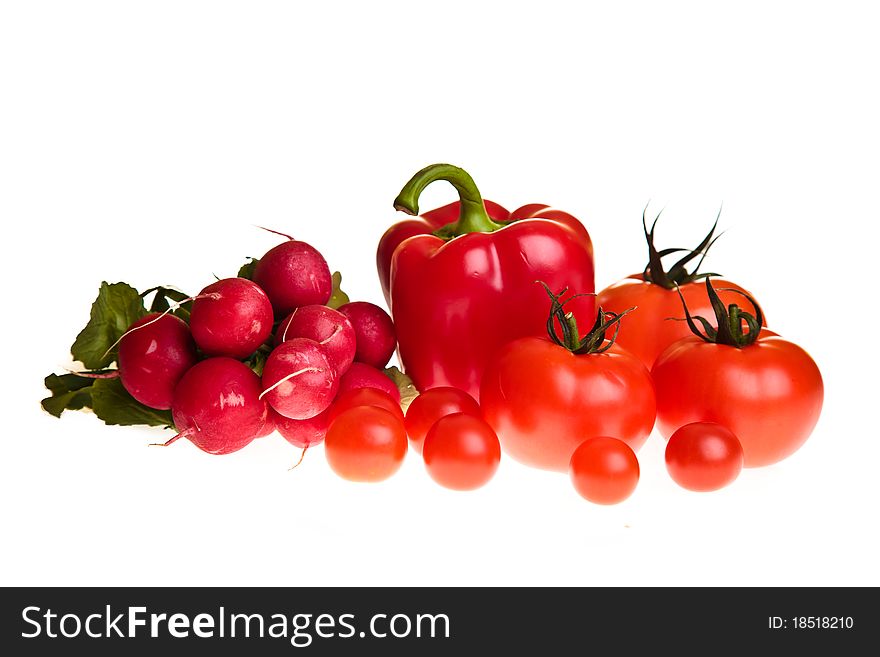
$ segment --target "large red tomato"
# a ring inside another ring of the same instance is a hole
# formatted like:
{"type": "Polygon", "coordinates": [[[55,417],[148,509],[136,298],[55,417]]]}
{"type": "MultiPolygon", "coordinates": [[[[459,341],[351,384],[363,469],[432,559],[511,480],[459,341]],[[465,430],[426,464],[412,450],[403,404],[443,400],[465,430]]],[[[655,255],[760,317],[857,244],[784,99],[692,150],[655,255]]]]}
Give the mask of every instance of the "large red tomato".
{"type": "MultiPolygon", "coordinates": [[[[637,357],[650,369],[659,354],[667,347],[678,340],[692,335],[686,323],[672,318],[684,319],[681,300],[675,288],[668,289],[658,284],[645,280],[642,274],[637,274],[617,282],[601,291],[598,296],[598,305],[604,310],[620,313],[629,308],[635,308],[621,324],[617,342],[637,357]]],[[[679,288],[692,314],[712,316],[712,308],[701,280],[681,284],[679,288]]],[[[738,303],[743,305],[743,296],[735,292],[719,289],[718,294],[725,304],[738,303]]],[[[745,289],[727,280],[715,279],[716,288],[731,288],[749,295],[745,289]]],[[[746,302],[747,309],[754,314],[755,310],[746,302]]]]}
{"type": "Polygon", "coordinates": [[[481,388],[481,405],[485,419],[494,429],[505,451],[517,460],[529,466],[566,472],[574,450],[587,439],[598,436],[612,436],[625,442],[635,451],[642,445],[651,431],[655,420],[655,402],[653,386],[648,371],[637,358],[616,345],[602,353],[576,354],[546,338],[526,337],[509,343],[498,351],[485,370],[481,388]]]}
{"type": "Polygon", "coordinates": [[[614,343],[614,333],[606,340],[608,331],[616,331],[623,314],[600,312],[591,330],[581,338],[574,315],[565,311],[561,297],[565,290],[557,295],[543,285],[552,302],[547,324],[548,337],[526,337],[507,343],[490,359],[481,382],[481,406],[485,420],[493,427],[505,451],[515,459],[534,467],[567,472],[574,450],[586,440],[598,436],[613,437],[625,442],[634,450],[640,448],[653,428],[656,412],[653,384],[649,372],[637,358],[614,343]]]}
{"type": "MultiPolygon", "coordinates": [[[[658,252],[654,245],[654,231],[657,220],[648,231],[644,214],[643,221],[649,254],[649,261],[643,273],[633,275],[611,285],[600,292],[597,300],[598,306],[607,311],[621,313],[630,308],[635,308],[621,325],[616,342],[641,359],[649,370],[659,354],[672,343],[691,334],[687,324],[683,320],[682,302],[676,290],[681,291],[692,315],[713,315],[713,310],[701,279],[705,276],[697,272],[704,256],[714,242],[713,236],[718,220],[703,241],[694,249],[669,249],[658,252]],[[683,250],[688,252],[667,270],[661,262],[664,257],[683,250]],[[686,270],[686,265],[699,256],[699,261],[692,271],[686,270]]],[[[756,314],[758,309],[743,301],[743,293],[750,294],[736,283],[715,278],[717,292],[724,304],[743,303],[747,311],[756,314]]]]}
{"type": "Polygon", "coordinates": [[[823,402],[823,382],[818,368],[808,353],[795,344],[761,330],[761,313],[754,316],[734,306],[724,307],[707,278],[705,288],[710,298],[714,298],[715,326],[702,334],[688,313],[689,325],[695,334],[674,343],[658,357],[652,370],[657,396],[658,423],[661,433],[667,438],[681,426],[695,422],[712,422],[725,426],[738,437],[742,446],[745,467],[769,465],[789,456],[805,442],[818,420],[823,402]],[[742,321],[748,325],[748,330],[742,329],[742,321]]]}

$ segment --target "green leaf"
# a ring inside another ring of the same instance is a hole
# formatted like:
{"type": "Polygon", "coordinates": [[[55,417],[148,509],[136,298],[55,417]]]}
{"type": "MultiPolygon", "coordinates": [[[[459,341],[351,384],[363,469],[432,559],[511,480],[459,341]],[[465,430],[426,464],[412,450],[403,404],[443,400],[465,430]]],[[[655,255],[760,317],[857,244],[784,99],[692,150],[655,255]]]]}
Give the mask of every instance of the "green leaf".
{"type": "Polygon", "coordinates": [[[41,401],[42,407],[53,416],[60,417],[64,410],[78,410],[91,406],[92,401],[91,394],[91,388],[95,380],[70,374],[60,375],[52,374],[45,378],[45,385],[52,394],[41,401]]]}
{"type": "Polygon", "coordinates": [[[76,338],[71,348],[74,360],[81,361],[87,369],[94,370],[104,368],[115,360],[115,347],[111,349],[132,323],[146,314],[143,301],[137,290],[125,283],[110,284],[102,282],[97,298],[92,305],[89,322],[76,338]]]}
{"type": "Polygon", "coordinates": [[[342,277],[341,273],[337,271],[332,274],[332,292],[329,300],[326,305],[331,308],[336,309],[345,304],[350,302],[350,297],[340,288],[342,277]]]}
{"type": "Polygon", "coordinates": [[[271,349],[265,345],[264,345],[243,362],[250,367],[258,376],[262,376],[263,370],[271,349]]]}
{"type": "Polygon", "coordinates": [[[384,374],[390,378],[395,384],[400,392],[402,409],[406,412],[409,406],[412,402],[419,394],[411,378],[404,373],[396,366],[385,368],[384,374]]]}
{"type": "Polygon", "coordinates": [[[125,390],[118,378],[113,379],[99,379],[94,381],[91,394],[92,400],[92,407],[96,415],[108,425],[141,425],[173,427],[173,419],[170,411],[153,409],[138,402],[125,390]]]}
{"type": "Polygon", "coordinates": [[[249,262],[248,262],[241,266],[238,272],[237,277],[244,278],[252,281],[254,270],[259,260],[254,258],[248,258],[249,262]]]}
{"type": "Polygon", "coordinates": [[[171,307],[171,302],[180,305],[171,312],[188,323],[192,306],[191,296],[181,291],[170,287],[159,286],[150,289],[142,293],[140,297],[145,297],[149,294],[155,292],[149,311],[163,313],[171,307]]]}

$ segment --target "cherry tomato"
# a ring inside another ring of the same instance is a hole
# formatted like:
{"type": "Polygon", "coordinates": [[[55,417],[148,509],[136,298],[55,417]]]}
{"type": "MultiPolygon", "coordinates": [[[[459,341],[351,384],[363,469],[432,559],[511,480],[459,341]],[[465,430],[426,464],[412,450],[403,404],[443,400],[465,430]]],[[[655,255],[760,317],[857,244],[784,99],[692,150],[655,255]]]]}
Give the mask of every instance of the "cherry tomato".
{"type": "Polygon", "coordinates": [[[589,436],[614,435],[635,450],[641,447],[652,429],[655,418],[655,399],[651,377],[640,360],[615,344],[603,353],[575,354],[546,338],[526,337],[509,343],[496,352],[486,368],[481,387],[481,404],[484,417],[496,432],[505,451],[516,460],[530,466],[566,472],[574,450],[589,436]]]}
{"type": "MultiPolygon", "coordinates": [[[[672,343],[692,334],[686,322],[668,318],[684,318],[682,302],[675,289],[667,289],[660,285],[648,282],[639,274],[622,280],[606,288],[599,293],[597,304],[605,310],[619,313],[629,308],[636,307],[620,325],[616,342],[636,356],[650,369],[661,352],[672,343]]],[[[679,288],[692,315],[712,316],[713,312],[703,281],[682,284],[679,288]]],[[[754,313],[754,308],[743,296],[720,288],[731,288],[748,293],[735,283],[721,279],[712,279],[724,304],[736,303],[744,306],[746,310],[754,313]]]]}
{"type": "Polygon", "coordinates": [[[454,413],[443,417],[433,424],[424,440],[423,456],[427,471],[433,480],[443,486],[455,490],[473,490],[486,484],[494,475],[499,465],[501,450],[497,436],[490,426],[479,417],[464,413],[454,413]]]}
{"type": "Polygon", "coordinates": [[[607,505],[616,504],[628,498],[633,492],[638,484],[640,473],[638,460],[632,449],[624,442],[615,438],[603,436],[586,439],[572,454],[569,467],[569,474],[575,488],[582,497],[594,503],[607,505]]]}
{"type": "Polygon", "coordinates": [[[670,438],[665,451],[665,459],[667,470],[674,481],[684,488],[699,492],[705,492],[717,490],[731,484],[739,475],[743,466],[743,453],[741,444],[735,435],[728,429],[719,424],[699,422],[685,425],[674,432],[670,438]]]}
{"type": "Polygon", "coordinates": [[[806,441],[819,418],[823,401],[823,384],[821,374],[811,357],[800,347],[779,337],[760,334],[755,342],[742,348],[703,341],[696,336],[685,338],[668,347],[658,358],[651,373],[657,392],[658,428],[667,439],[681,426],[695,422],[713,422],[725,426],[737,436],[742,446],[745,468],[772,464],[792,454],[806,441]]]}
{"type": "Polygon", "coordinates": [[[424,440],[429,430],[440,418],[455,413],[466,413],[478,417],[482,417],[479,405],[473,397],[463,390],[452,387],[437,387],[425,391],[415,398],[407,410],[405,421],[411,447],[421,454],[424,440]]]}
{"type": "Polygon", "coordinates": [[[328,414],[328,424],[344,411],[359,406],[374,406],[387,410],[404,422],[404,415],[399,403],[393,399],[391,395],[382,390],[375,388],[365,387],[348,390],[339,394],[330,408],[328,414]]]}
{"type": "Polygon", "coordinates": [[[389,410],[375,406],[357,406],[340,413],[330,425],[325,440],[325,453],[329,464],[336,474],[348,480],[362,482],[377,482],[389,478],[400,468],[407,450],[407,439],[403,422],[389,410]]]}

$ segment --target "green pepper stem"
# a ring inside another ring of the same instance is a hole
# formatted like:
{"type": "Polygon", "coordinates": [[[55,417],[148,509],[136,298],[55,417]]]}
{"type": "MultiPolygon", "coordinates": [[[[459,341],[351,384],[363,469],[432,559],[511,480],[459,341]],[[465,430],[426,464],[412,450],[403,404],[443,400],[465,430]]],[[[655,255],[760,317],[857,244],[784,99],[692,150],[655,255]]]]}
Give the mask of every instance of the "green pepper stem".
{"type": "Polygon", "coordinates": [[[460,205],[460,213],[458,221],[441,228],[438,232],[441,236],[450,238],[473,232],[493,232],[503,226],[493,221],[488,215],[480,193],[471,176],[461,168],[448,164],[433,164],[416,173],[403,188],[394,202],[395,209],[416,216],[419,212],[418,200],[425,188],[433,182],[443,180],[453,185],[459,195],[460,205]]]}

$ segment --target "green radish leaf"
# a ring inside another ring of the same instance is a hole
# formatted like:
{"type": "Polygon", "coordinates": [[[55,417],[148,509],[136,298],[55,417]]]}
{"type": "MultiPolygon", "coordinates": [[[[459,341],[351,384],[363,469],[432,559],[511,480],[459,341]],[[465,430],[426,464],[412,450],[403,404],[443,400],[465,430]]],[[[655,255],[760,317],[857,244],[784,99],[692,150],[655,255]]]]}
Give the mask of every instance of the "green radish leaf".
{"type": "Polygon", "coordinates": [[[244,278],[249,280],[253,280],[253,273],[256,266],[259,260],[254,258],[248,258],[249,262],[248,262],[241,266],[238,272],[237,277],[244,278]]]}
{"type": "Polygon", "coordinates": [[[161,313],[167,311],[171,306],[171,302],[179,305],[171,313],[188,322],[191,313],[192,303],[191,297],[185,293],[173,288],[162,286],[158,286],[145,291],[140,296],[145,297],[151,293],[156,292],[149,309],[151,313],[156,312],[161,313]]]}
{"type": "Polygon", "coordinates": [[[385,368],[384,374],[390,378],[395,384],[400,392],[401,400],[401,407],[405,413],[412,402],[419,394],[411,378],[404,373],[396,366],[385,368]]]}
{"type": "Polygon", "coordinates": [[[126,391],[119,379],[98,379],[94,381],[91,392],[92,402],[92,408],[97,416],[108,425],[141,425],[174,427],[171,411],[152,409],[138,402],[126,391]]]}
{"type": "Polygon", "coordinates": [[[53,394],[41,401],[41,405],[47,412],[56,417],[60,417],[64,410],[79,410],[90,407],[92,403],[91,388],[95,380],[70,374],[59,375],[51,374],[45,378],[45,386],[53,394]]]}
{"type": "Polygon", "coordinates": [[[114,361],[116,350],[114,345],[132,323],[146,314],[142,297],[134,288],[125,283],[110,284],[102,282],[97,298],[92,305],[89,322],[78,335],[71,348],[74,360],[81,361],[88,370],[95,370],[104,368],[114,361]]]}
{"type": "Polygon", "coordinates": [[[350,298],[341,288],[341,283],[342,277],[341,273],[337,271],[332,274],[332,292],[329,300],[326,305],[331,308],[336,309],[345,304],[350,302],[350,298]]]}
{"type": "Polygon", "coordinates": [[[262,376],[263,370],[267,359],[271,350],[268,346],[264,345],[243,362],[249,367],[259,376],[262,376]]]}

